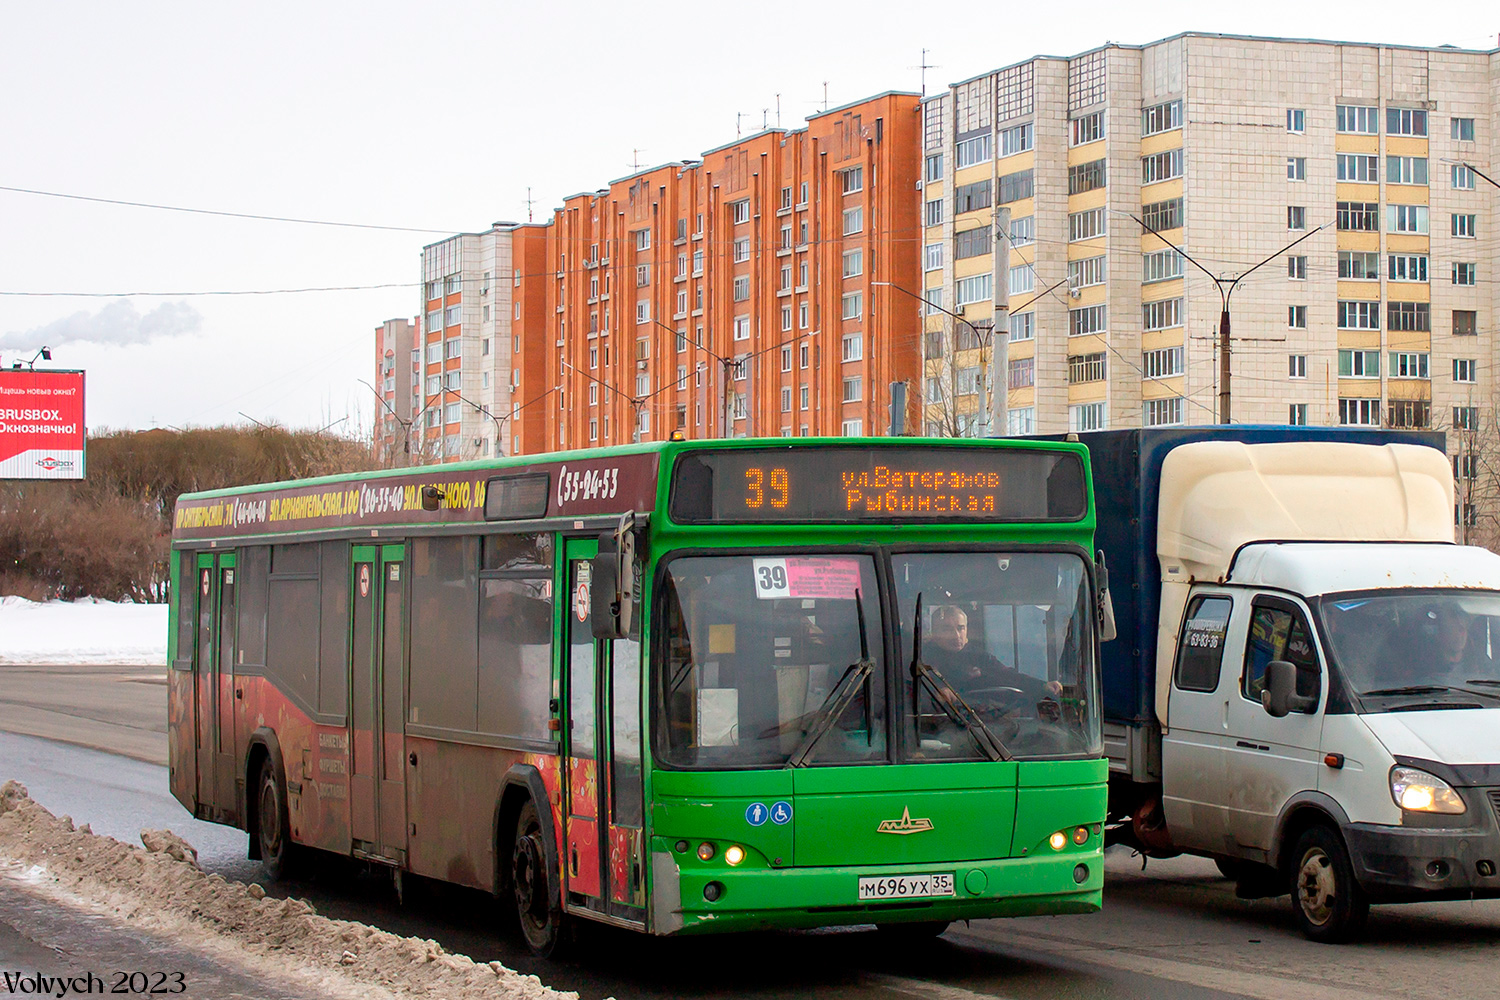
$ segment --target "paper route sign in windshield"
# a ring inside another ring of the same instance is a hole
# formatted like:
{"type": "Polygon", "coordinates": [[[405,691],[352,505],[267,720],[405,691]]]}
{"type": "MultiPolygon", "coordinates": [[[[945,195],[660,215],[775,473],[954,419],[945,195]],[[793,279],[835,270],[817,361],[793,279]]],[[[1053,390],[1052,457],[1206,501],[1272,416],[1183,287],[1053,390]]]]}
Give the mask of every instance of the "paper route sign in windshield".
{"type": "Polygon", "coordinates": [[[752,559],[757,598],[766,600],[784,598],[829,599],[854,599],[856,590],[860,585],[860,563],[858,559],[831,557],[769,557],[752,559]]]}

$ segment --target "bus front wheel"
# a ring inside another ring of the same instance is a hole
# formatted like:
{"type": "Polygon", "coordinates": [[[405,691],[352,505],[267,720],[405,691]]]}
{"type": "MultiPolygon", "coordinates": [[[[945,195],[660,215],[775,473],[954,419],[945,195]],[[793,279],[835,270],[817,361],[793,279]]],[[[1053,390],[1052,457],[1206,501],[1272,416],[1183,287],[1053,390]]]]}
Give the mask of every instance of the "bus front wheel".
{"type": "Polygon", "coordinates": [[[255,835],[257,839],[262,869],[269,880],[278,881],[291,875],[294,847],[291,841],[286,792],[278,780],[274,760],[269,755],[262,759],[258,783],[255,835]]]}
{"type": "Polygon", "coordinates": [[[535,804],[528,798],[519,811],[512,855],[512,884],[518,919],[527,944],[534,953],[544,958],[555,956],[562,950],[563,933],[560,895],[553,883],[555,875],[548,864],[544,835],[535,804]]]}

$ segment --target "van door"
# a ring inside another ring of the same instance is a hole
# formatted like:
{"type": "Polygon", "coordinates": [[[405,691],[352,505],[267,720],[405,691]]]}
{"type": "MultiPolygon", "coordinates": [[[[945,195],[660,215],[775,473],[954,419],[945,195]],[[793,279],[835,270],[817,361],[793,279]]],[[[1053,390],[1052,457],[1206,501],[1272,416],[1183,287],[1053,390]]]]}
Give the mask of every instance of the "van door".
{"type": "Polygon", "coordinates": [[[1199,591],[1190,596],[1179,637],[1168,704],[1167,730],[1162,738],[1163,808],[1171,838],[1177,845],[1219,852],[1225,851],[1226,823],[1223,786],[1226,779],[1224,752],[1229,737],[1228,704],[1236,688],[1238,655],[1226,655],[1226,650],[1238,648],[1233,639],[1245,628],[1235,620],[1235,599],[1228,593],[1199,591]]]}
{"type": "Polygon", "coordinates": [[[1295,793],[1316,789],[1322,767],[1320,750],[1327,681],[1305,606],[1281,595],[1257,594],[1251,604],[1248,634],[1240,674],[1228,700],[1228,722],[1233,738],[1226,746],[1227,781],[1223,785],[1229,835],[1242,852],[1270,852],[1277,818],[1283,806],[1295,793]],[[1266,712],[1259,700],[1265,685],[1266,666],[1273,660],[1287,660],[1297,667],[1297,694],[1316,698],[1315,707],[1276,719],[1266,712]]]}

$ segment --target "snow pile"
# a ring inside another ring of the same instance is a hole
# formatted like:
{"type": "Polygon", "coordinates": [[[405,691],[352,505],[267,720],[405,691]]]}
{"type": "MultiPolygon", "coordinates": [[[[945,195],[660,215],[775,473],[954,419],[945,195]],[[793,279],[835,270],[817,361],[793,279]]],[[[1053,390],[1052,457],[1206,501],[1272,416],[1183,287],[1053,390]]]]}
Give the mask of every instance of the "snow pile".
{"type": "Polygon", "coordinates": [[[102,912],[172,936],[184,946],[228,954],[238,964],[254,963],[278,977],[291,979],[323,996],[529,1000],[577,1000],[577,994],[557,992],[496,962],[481,965],[466,956],[450,954],[434,941],[402,937],[360,923],[322,918],[306,900],[267,898],[259,886],[229,881],[196,868],[193,847],[168,831],[143,831],[147,850],[91,833],[86,826],[75,829],[70,817],[56,817],[31,799],[22,785],[10,780],[0,787],[0,875],[9,867],[16,877],[42,890],[81,901],[102,912]]]}
{"type": "Polygon", "coordinates": [[[93,600],[35,602],[9,595],[0,599],[0,663],[139,664],[166,665],[169,608],[163,604],[118,603],[93,600]]]}

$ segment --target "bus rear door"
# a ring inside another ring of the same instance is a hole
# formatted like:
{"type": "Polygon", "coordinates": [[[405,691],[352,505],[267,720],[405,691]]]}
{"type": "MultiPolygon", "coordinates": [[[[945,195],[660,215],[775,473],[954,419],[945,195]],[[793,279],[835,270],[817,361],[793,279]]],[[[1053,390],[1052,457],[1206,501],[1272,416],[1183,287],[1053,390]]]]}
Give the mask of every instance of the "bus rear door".
{"type": "Polygon", "coordinates": [[[406,643],[404,545],[353,546],[353,571],[350,716],[351,731],[350,818],[354,853],[402,865],[407,848],[404,728],[406,709],[406,643]]]}
{"type": "Polygon", "coordinates": [[[195,635],[193,665],[196,799],[200,813],[233,821],[236,805],[233,691],[233,664],[235,653],[235,557],[233,553],[200,553],[197,557],[195,635]]]}

